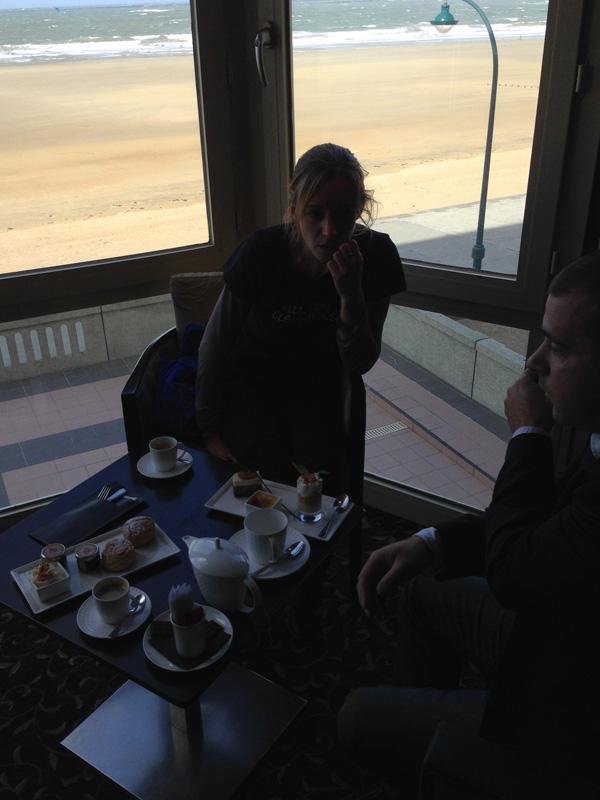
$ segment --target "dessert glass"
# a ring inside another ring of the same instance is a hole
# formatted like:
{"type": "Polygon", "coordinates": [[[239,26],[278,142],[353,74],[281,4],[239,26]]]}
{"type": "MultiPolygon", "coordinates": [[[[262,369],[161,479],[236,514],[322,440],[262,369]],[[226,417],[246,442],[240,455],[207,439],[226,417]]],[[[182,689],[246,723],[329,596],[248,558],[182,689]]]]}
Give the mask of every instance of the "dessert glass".
{"type": "Polygon", "coordinates": [[[324,515],[322,509],[322,490],[323,482],[321,477],[316,474],[305,474],[299,476],[297,480],[297,500],[298,516],[302,522],[316,522],[322,519],[324,515]]]}

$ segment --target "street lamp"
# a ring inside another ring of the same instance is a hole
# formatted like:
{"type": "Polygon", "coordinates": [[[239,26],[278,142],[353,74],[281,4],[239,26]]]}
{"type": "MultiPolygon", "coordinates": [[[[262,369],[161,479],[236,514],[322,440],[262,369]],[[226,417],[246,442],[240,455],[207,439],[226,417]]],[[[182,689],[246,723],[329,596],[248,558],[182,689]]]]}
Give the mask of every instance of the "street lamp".
{"type": "MultiPolygon", "coordinates": [[[[476,242],[472,249],[473,269],[481,270],[482,260],[485,255],[485,247],[483,243],[483,237],[487,199],[495,111],[498,75],[498,55],[495,37],[487,16],[479,6],[471,0],[463,0],[479,13],[488,31],[492,50],[493,64],[493,70],[491,94],[483,172],[476,242]]],[[[458,22],[450,12],[448,3],[442,3],[441,11],[431,23],[442,33],[448,33],[458,22]]]]}

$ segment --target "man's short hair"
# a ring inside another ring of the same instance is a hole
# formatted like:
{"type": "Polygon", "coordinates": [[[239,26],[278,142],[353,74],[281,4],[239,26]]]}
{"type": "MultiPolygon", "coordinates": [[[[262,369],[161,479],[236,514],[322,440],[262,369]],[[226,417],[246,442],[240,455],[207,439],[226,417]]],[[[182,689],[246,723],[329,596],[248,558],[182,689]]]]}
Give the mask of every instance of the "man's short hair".
{"type": "Polygon", "coordinates": [[[595,251],[573,262],[565,267],[554,277],[549,286],[548,293],[553,296],[560,297],[579,295],[588,299],[594,310],[592,321],[593,327],[587,332],[600,343],[600,251],[595,251]]]}
{"type": "Polygon", "coordinates": [[[600,306],[600,251],[595,251],[573,262],[561,270],[552,280],[549,287],[549,294],[556,296],[564,296],[576,294],[581,294],[588,297],[600,306]]]}

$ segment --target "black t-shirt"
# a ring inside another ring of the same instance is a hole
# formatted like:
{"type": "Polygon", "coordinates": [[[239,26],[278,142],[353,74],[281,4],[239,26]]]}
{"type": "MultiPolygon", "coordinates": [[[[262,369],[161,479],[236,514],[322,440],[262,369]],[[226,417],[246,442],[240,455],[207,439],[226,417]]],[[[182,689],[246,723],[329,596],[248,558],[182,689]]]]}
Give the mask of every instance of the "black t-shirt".
{"type": "MultiPolygon", "coordinates": [[[[224,267],[224,280],[230,291],[251,305],[238,339],[237,356],[248,364],[248,359],[275,359],[279,367],[326,369],[340,364],[336,338],[340,299],[329,272],[318,278],[307,277],[294,268],[291,257],[290,238],[285,226],[279,225],[258,232],[247,238],[230,257],[224,267]]],[[[363,257],[362,285],[366,302],[388,297],[406,288],[402,266],[396,247],[387,234],[365,230],[354,237],[363,257]]]]}

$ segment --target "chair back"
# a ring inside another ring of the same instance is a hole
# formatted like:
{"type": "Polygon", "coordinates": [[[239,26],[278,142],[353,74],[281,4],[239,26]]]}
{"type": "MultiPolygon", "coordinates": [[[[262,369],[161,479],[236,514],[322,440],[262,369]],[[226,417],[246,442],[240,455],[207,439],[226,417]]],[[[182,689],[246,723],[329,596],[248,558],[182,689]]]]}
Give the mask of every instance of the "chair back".
{"type": "Polygon", "coordinates": [[[173,303],[178,342],[180,349],[183,342],[183,336],[188,323],[207,324],[221,292],[224,286],[223,274],[219,272],[210,272],[208,273],[181,273],[170,276],[170,290],[173,303]]]}
{"type": "Polygon", "coordinates": [[[176,360],[181,349],[185,329],[189,322],[193,322],[206,325],[224,285],[222,273],[212,272],[208,273],[182,273],[171,276],[170,283],[176,326],[161,335],[148,345],[135,366],[121,394],[124,424],[128,450],[132,451],[146,446],[153,437],[167,431],[157,430],[154,414],[157,386],[161,361],[165,357],[176,360]]]}

